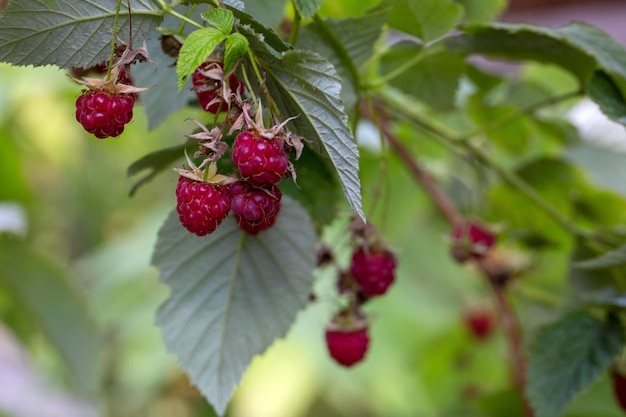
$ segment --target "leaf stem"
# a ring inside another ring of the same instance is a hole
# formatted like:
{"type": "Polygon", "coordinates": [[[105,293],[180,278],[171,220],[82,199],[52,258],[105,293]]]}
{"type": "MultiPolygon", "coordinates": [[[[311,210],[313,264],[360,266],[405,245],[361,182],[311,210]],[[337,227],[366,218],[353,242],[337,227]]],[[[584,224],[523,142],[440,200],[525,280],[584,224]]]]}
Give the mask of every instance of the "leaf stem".
{"type": "Polygon", "coordinates": [[[380,78],[376,79],[373,83],[364,85],[364,88],[369,89],[376,89],[381,87],[410,69],[410,68],[418,63],[427,55],[424,49],[422,49],[412,58],[406,61],[401,65],[380,78]]]}
{"type": "MultiPolygon", "coordinates": [[[[377,91],[376,95],[391,107],[395,112],[421,128],[448,143],[458,146],[495,172],[500,178],[525,196],[566,231],[574,236],[586,238],[592,238],[592,234],[585,230],[578,227],[569,219],[564,216],[541,196],[529,184],[516,174],[499,165],[487,152],[465,139],[463,135],[459,135],[445,127],[436,125],[419,112],[419,107],[411,98],[396,90],[385,88],[377,91]]],[[[509,122],[513,119],[508,118],[509,122]]]]}
{"type": "Polygon", "coordinates": [[[113,30],[113,34],[111,44],[109,62],[107,70],[106,78],[107,80],[110,78],[113,65],[115,56],[115,49],[117,37],[117,29],[122,0],[118,0],[117,2],[113,30]]]}
{"type": "Polygon", "coordinates": [[[302,17],[299,12],[293,1],[291,2],[294,12],[294,20],[292,28],[290,34],[289,39],[289,43],[294,46],[297,42],[299,35],[301,25],[302,17]]]}
{"type": "Polygon", "coordinates": [[[175,2],[170,5],[166,4],[164,0],[157,0],[158,4],[162,9],[164,14],[169,14],[181,20],[194,26],[200,28],[205,27],[186,16],[172,9],[179,3],[175,2]]]}
{"type": "MultiPolygon", "coordinates": [[[[183,31],[187,23],[187,21],[183,20],[180,25],[176,33],[179,35],[183,35],[183,31]]],[[[186,17],[189,18],[193,14],[196,9],[198,5],[199,4],[194,4],[190,9],[187,14],[186,17]]]]}
{"type": "Polygon", "coordinates": [[[258,100],[250,82],[245,65],[241,66],[245,84],[252,98],[254,105],[255,108],[258,108],[258,100]]]}

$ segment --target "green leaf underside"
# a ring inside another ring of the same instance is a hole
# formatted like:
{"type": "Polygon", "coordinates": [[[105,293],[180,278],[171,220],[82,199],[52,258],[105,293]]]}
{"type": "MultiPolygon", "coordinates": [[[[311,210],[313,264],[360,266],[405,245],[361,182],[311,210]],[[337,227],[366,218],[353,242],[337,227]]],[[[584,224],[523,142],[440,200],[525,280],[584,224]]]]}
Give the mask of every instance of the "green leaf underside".
{"type": "Polygon", "coordinates": [[[626,244],[625,244],[616,249],[605,253],[597,257],[580,261],[574,263],[574,267],[582,269],[602,269],[616,266],[623,267],[626,263],[626,244]]]}
{"type": "Polygon", "coordinates": [[[411,0],[384,0],[380,8],[384,9],[389,8],[391,11],[388,24],[394,28],[415,36],[425,42],[429,42],[438,38],[446,34],[458,24],[463,15],[463,7],[449,0],[423,0],[419,1],[411,0]]]}
{"type": "MultiPolygon", "coordinates": [[[[82,1],[68,0],[56,0],[54,9],[41,0],[21,0],[10,2],[9,6],[0,13],[0,62],[8,62],[14,65],[56,65],[63,68],[93,66],[109,58],[117,0],[82,1]]],[[[133,43],[141,44],[162,20],[158,10],[149,0],[132,0],[133,43]]],[[[129,29],[129,18],[125,3],[121,8],[118,23],[118,37],[128,43],[129,29]]]]}
{"type": "Polygon", "coordinates": [[[453,38],[446,43],[451,50],[483,54],[498,58],[517,60],[533,60],[557,65],[575,74],[584,85],[598,67],[608,74],[619,87],[622,92],[626,92],[626,49],[607,34],[599,29],[583,23],[575,23],[556,28],[550,28],[518,24],[497,23],[489,25],[474,25],[463,29],[466,33],[453,38]]]}
{"type": "Polygon", "coordinates": [[[589,387],[611,364],[620,351],[625,341],[622,327],[618,319],[613,316],[609,316],[606,323],[584,313],[575,313],[540,331],[531,349],[527,373],[528,384],[527,395],[538,417],[558,417],[571,400],[578,394],[589,387]]]}
{"type": "Polygon", "coordinates": [[[219,8],[214,8],[202,15],[207,22],[226,35],[230,34],[233,28],[234,24],[234,16],[231,11],[225,9],[219,8]]]}
{"type": "Polygon", "coordinates": [[[603,72],[597,71],[593,76],[587,86],[587,91],[590,98],[598,104],[604,114],[613,120],[623,125],[626,125],[626,103],[623,95],[610,77],[603,72]]]}
{"type": "Polygon", "coordinates": [[[298,42],[298,48],[312,50],[329,59],[343,80],[341,96],[346,108],[351,108],[356,102],[358,98],[357,92],[360,87],[357,77],[363,66],[374,53],[374,46],[382,32],[382,28],[388,18],[388,12],[384,10],[357,18],[335,19],[324,19],[325,23],[342,46],[343,50],[337,51],[333,41],[324,31],[318,22],[314,21],[302,29],[298,42]],[[357,74],[352,73],[354,68],[357,74]]]}
{"type": "Polygon", "coordinates": [[[313,16],[317,11],[321,5],[322,0],[293,0],[293,2],[298,11],[303,18],[307,19],[313,16]]]}
{"type": "Polygon", "coordinates": [[[245,55],[249,47],[247,39],[242,35],[238,33],[233,33],[227,38],[225,43],[224,66],[224,71],[227,75],[234,67],[238,59],[245,55]]]}
{"type": "Polygon", "coordinates": [[[215,28],[204,28],[195,31],[190,34],[185,41],[180,50],[177,63],[176,70],[178,78],[178,90],[182,89],[187,79],[195,70],[199,66],[210,56],[218,45],[226,40],[227,36],[215,28]]]}
{"type": "Polygon", "coordinates": [[[251,47],[266,73],[266,84],[283,118],[298,116],[288,123],[288,129],[310,141],[323,146],[335,168],[348,203],[357,215],[364,219],[359,177],[358,150],[352,134],[347,125],[347,117],[340,99],[341,81],[334,67],[325,59],[314,52],[297,50],[291,50],[284,53],[281,59],[277,59],[256,36],[247,32],[243,32],[248,38],[251,47]]]}
{"type": "Polygon", "coordinates": [[[316,237],[307,213],[293,200],[284,195],[281,211],[274,226],[254,237],[240,231],[232,217],[225,220],[213,234],[200,238],[191,234],[180,225],[176,212],[172,212],[160,230],[152,261],[161,273],[160,279],[171,288],[170,296],[157,313],[157,323],[161,328],[167,348],[176,355],[182,367],[214,407],[219,415],[223,415],[233,390],[240,381],[253,357],[265,351],[276,338],[283,337],[292,324],[296,315],[306,304],[311,289],[315,264],[315,245],[316,237]]]}
{"type": "Polygon", "coordinates": [[[0,285],[5,286],[11,296],[19,302],[22,307],[32,315],[65,361],[75,378],[77,388],[85,393],[93,395],[97,390],[97,382],[96,378],[100,355],[99,334],[95,324],[90,318],[87,307],[61,267],[34,252],[22,242],[0,239],[0,285]]]}

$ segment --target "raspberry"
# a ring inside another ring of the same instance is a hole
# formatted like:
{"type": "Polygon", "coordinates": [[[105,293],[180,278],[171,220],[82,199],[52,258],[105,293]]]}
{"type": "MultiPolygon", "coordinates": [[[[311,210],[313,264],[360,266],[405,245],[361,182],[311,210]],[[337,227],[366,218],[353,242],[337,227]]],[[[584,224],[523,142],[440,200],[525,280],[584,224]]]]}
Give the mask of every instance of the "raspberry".
{"type": "MultiPolygon", "coordinates": [[[[215,99],[221,87],[221,81],[208,78],[199,71],[207,71],[211,65],[217,64],[223,70],[223,63],[206,62],[197,67],[192,76],[192,80],[193,88],[197,96],[199,105],[205,110],[214,114],[224,110],[228,109],[228,103],[224,103],[222,99],[211,104],[208,104],[215,99]]],[[[243,95],[244,89],[243,84],[232,73],[229,78],[229,86],[232,91],[243,95]]]]}
{"type": "Polygon", "coordinates": [[[613,394],[618,403],[623,411],[626,411],[626,377],[616,369],[614,369],[611,374],[612,384],[613,390],[613,394]]]}
{"type": "Polygon", "coordinates": [[[248,131],[243,131],[236,136],[233,146],[232,159],[239,171],[242,177],[254,185],[261,186],[268,184],[275,184],[279,182],[287,171],[288,161],[285,151],[283,142],[278,139],[269,140],[255,135],[248,131]]]}
{"type": "Polygon", "coordinates": [[[76,120],[89,132],[101,139],[108,137],[117,137],[122,133],[126,124],[131,121],[133,114],[133,110],[135,99],[131,94],[111,94],[105,91],[84,90],[80,96],[76,99],[76,120]]]}
{"type": "Polygon", "coordinates": [[[176,190],[177,200],[177,210],[180,221],[186,229],[199,236],[203,236],[213,232],[217,227],[227,216],[230,209],[230,200],[227,186],[213,184],[193,180],[180,175],[176,190]]]}
{"type": "Polygon", "coordinates": [[[384,294],[388,288],[394,281],[394,273],[396,266],[396,259],[392,252],[384,248],[376,247],[372,247],[367,250],[363,247],[359,247],[353,254],[350,268],[350,272],[355,281],[360,285],[362,293],[368,296],[375,296],[384,294]]]}
{"type": "Polygon", "coordinates": [[[465,262],[471,258],[479,260],[484,258],[486,254],[495,243],[495,235],[483,226],[474,220],[456,226],[452,234],[452,242],[451,253],[454,259],[461,263],[465,262]]]}
{"type": "Polygon", "coordinates": [[[282,196],[282,192],[274,185],[270,185],[263,188],[256,188],[244,181],[237,181],[231,185],[230,189],[231,203],[232,210],[240,228],[249,234],[256,235],[261,231],[270,228],[275,222],[281,208],[280,203],[282,196]]]}
{"type": "Polygon", "coordinates": [[[369,343],[369,337],[367,325],[357,328],[343,328],[332,325],[326,329],[325,335],[327,347],[330,355],[336,362],[345,367],[350,367],[363,360],[367,351],[369,343]]]}
{"type": "Polygon", "coordinates": [[[492,312],[487,309],[475,309],[467,311],[464,315],[464,320],[468,329],[473,336],[480,340],[485,340],[493,333],[494,327],[494,317],[492,312]]]}

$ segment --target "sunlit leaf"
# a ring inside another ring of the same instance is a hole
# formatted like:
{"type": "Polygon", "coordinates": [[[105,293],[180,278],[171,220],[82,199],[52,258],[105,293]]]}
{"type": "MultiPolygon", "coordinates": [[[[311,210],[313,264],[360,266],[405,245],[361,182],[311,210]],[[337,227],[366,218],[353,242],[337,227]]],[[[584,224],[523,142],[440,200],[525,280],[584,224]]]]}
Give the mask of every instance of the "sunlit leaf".
{"type": "Polygon", "coordinates": [[[178,78],[178,90],[182,89],[187,79],[195,70],[199,66],[204,62],[220,43],[226,40],[227,36],[219,30],[215,28],[203,28],[193,32],[188,36],[180,50],[176,67],[176,71],[178,78]]]}
{"type": "Polygon", "coordinates": [[[161,280],[171,288],[170,295],[157,314],[157,323],[161,327],[167,348],[176,355],[182,367],[215,408],[219,415],[223,415],[232,393],[254,356],[263,353],[275,339],[284,336],[294,320],[297,312],[305,306],[311,289],[315,262],[315,234],[308,215],[296,202],[284,195],[281,211],[274,226],[256,236],[250,236],[240,231],[233,219],[229,218],[212,234],[201,238],[191,234],[181,226],[176,212],[172,212],[160,231],[153,256],[153,263],[161,272],[161,280]]]}

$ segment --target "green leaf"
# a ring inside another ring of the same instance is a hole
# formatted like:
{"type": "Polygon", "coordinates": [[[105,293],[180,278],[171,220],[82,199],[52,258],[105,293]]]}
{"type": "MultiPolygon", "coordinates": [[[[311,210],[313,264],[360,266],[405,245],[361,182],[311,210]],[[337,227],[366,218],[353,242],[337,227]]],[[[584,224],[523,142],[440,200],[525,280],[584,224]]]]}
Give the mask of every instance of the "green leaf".
{"type": "Polygon", "coordinates": [[[178,80],[178,89],[181,90],[189,76],[194,72],[196,68],[204,62],[215,49],[218,45],[227,39],[227,35],[225,35],[217,29],[213,28],[204,28],[192,32],[187,38],[181,48],[178,59],[176,69],[178,80]]]}
{"type": "Polygon", "coordinates": [[[50,341],[56,348],[74,376],[77,387],[88,394],[96,394],[98,382],[96,377],[100,356],[99,334],[85,303],[61,266],[36,253],[20,241],[0,238],[0,282],[8,291],[34,318],[38,322],[50,341]]]}
{"type": "Polygon", "coordinates": [[[469,23],[487,22],[493,20],[504,10],[507,5],[507,0],[454,0],[463,6],[465,11],[464,20],[469,23]]]}
{"type": "Polygon", "coordinates": [[[264,43],[276,57],[280,57],[281,53],[292,49],[292,46],[288,44],[279,37],[274,30],[271,29],[258,22],[254,17],[236,8],[228,6],[235,16],[239,21],[238,26],[246,26],[262,37],[264,43]]]}
{"type": "Polygon", "coordinates": [[[585,260],[579,261],[574,263],[574,267],[582,269],[601,269],[616,266],[624,266],[626,263],[626,244],[625,244],[616,249],[606,252],[600,256],[585,260]]]}
{"type": "Polygon", "coordinates": [[[239,33],[233,33],[227,37],[225,44],[224,65],[224,72],[229,73],[234,67],[238,59],[245,55],[248,50],[249,46],[247,38],[239,33]]]}
{"type": "Polygon", "coordinates": [[[148,124],[148,129],[154,129],[167,120],[168,116],[187,105],[192,100],[197,97],[191,88],[183,88],[179,93],[175,65],[176,59],[165,54],[162,50],[159,39],[155,37],[148,40],[146,44],[150,53],[151,59],[158,65],[143,64],[134,66],[132,74],[134,82],[138,86],[154,87],[140,93],[142,107],[146,113],[148,124]]]}
{"type": "Polygon", "coordinates": [[[618,319],[610,314],[605,322],[583,313],[575,313],[540,331],[531,348],[527,374],[528,386],[527,395],[538,417],[558,417],[571,400],[582,391],[587,389],[611,364],[622,348],[625,341],[623,329],[618,319]]]}
{"type": "Polygon", "coordinates": [[[216,28],[220,31],[225,35],[229,35],[233,29],[234,23],[234,16],[232,12],[226,9],[218,8],[216,7],[203,14],[202,17],[210,24],[216,28]]]}
{"type": "Polygon", "coordinates": [[[360,74],[365,64],[374,53],[374,45],[381,35],[383,26],[387,19],[388,15],[387,11],[380,11],[356,18],[316,20],[302,28],[297,44],[298,48],[312,50],[329,59],[343,80],[341,96],[346,108],[350,108],[357,102],[360,85],[360,74]]]}
{"type": "Polygon", "coordinates": [[[268,27],[274,27],[278,25],[283,18],[287,1],[288,0],[244,0],[245,6],[245,10],[262,24],[268,27]]]}
{"type": "Polygon", "coordinates": [[[596,71],[587,86],[587,92],[590,98],[596,102],[604,114],[616,122],[626,125],[626,104],[624,96],[618,87],[608,75],[600,71],[596,71]]]}
{"type": "Polygon", "coordinates": [[[431,106],[435,110],[446,111],[454,108],[459,81],[465,70],[465,61],[461,55],[444,52],[431,54],[419,59],[422,50],[421,46],[406,41],[396,45],[381,58],[381,74],[387,74],[392,73],[413,59],[415,63],[399,75],[393,78],[390,82],[394,87],[398,88],[431,106]]]}
{"type": "Polygon", "coordinates": [[[148,154],[137,160],[130,165],[127,170],[127,176],[133,176],[145,171],[149,171],[132,185],[129,193],[132,197],[137,190],[166,169],[170,167],[172,163],[183,157],[185,148],[198,142],[190,139],[184,144],[162,149],[148,154]]]}
{"type": "Polygon", "coordinates": [[[300,14],[303,18],[307,19],[313,16],[317,11],[321,5],[322,0],[293,0],[294,5],[300,14]]]}
{"type": "Polygon", "coordinates": [[[316,237],[308,215],[298,204],[284,195],[281,211],[274,226],[256,236],[250,236],[240,231],[231,216],[213,234],[200,238],[191,234],[180,225],[176,212],[172,212],[160,231],[153,256],[153,263],[161,272],[160,280],[170,286],[171,294],[157,313],[157,323],[161,328],[167,348],[176,355],[182,367],[214,407],[219,415],[223,415],[234,388],[240,381],[253,357],[264,352],[276,338],[283,337],[292,324],[296,315],[306,304],[312,286],[316,237]]]}
{"type": "Polygon", "coordinates": [[[489,25],[474,25],[463,29],[466,33],[453,38],[446,43],[451,50],[482,54],[494,57],[515,60],[533,60],[557,65],[575,74],[584,86],[589,81],[597,68],[601,69],[612,79],[622,92],[626,92],[626,48],[600,29],[581,23],[575,23],[556,28],[548,28],[529,25],[497,23],[489,25]]]}
{"type": "MultiPolygon", "coordinates": [[[[0,62],[8,62],[15,65],[29,65],[40,66],[52,64],[64,68],[75,66],[88,67],[100,63],[109,57],[117,0],[104,0],[98,1],[88,0],[77,2],[73,0],[56,0],[53,7],[40,0],[21,0],[10,2],[9,6],[0,13],[0,62]]],[[[131,0],[133,42],[140,45],[161,22],[160,12],[150,0],[131,0]]],[[[118,23],[118,36],[127,42],[130,24],[128,13],[125,4],[120,11],[118,23]]]]}
{"type": "Polygon", "coordinates": [[[389,8],[391,11],[389,21],[389,25],[394,28],[416,36],[425,42],[430,42],[446,34],[458,24],[463,14],[463,7],[450,0],[384,0],[379,8],[384,9],[389,8]]]}
{"type": "Polygon", "coordinates": [[[364,218],[359,178],[358,149],[352,134],[347,125],[347,117],[340,99],[341,81],[332,65],[325,59],[314,52],[297,50],[286,51],[281,59],[277,59],[257,37],[247,32],[250,45],[266,73],[266,84],[283,118],[299,116],[288,124],[288,129],[320,146],[326,151],[338,174],[343,191],[349,204],[356,214],[364,218]]]}

